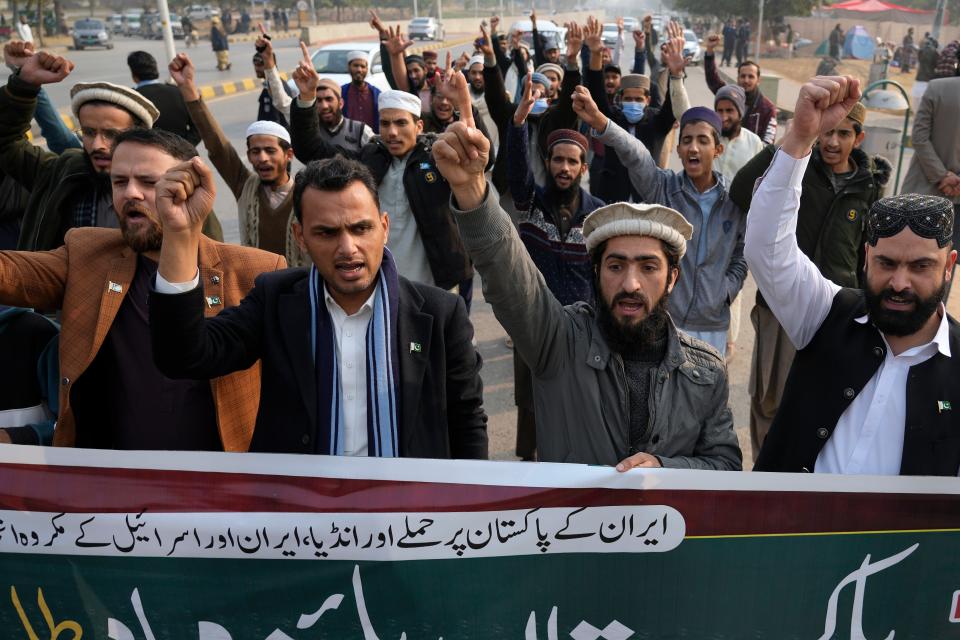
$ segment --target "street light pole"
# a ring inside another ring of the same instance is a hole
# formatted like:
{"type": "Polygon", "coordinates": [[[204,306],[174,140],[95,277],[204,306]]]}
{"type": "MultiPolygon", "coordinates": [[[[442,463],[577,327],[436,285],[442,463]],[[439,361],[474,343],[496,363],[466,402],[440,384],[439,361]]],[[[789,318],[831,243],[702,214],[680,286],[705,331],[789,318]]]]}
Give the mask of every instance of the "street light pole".
{"type": "Polygon", "coordinates": [[[934,21],[932,28],[931,34],[933,38],[939,41],[941,28],[945,10],[946,0],[938,0],[934,21]]]}
{"type": "Polygon", "coordinates": [[[761,54],[762,32],[763,24],[764,0],[759,0],[759,19],[757,27],[757,41],[754,59],[756,62],[760,62],[761,54]]]}
{"type": "MultiPolygon", "coordinates": [[[[862,93],[861,101],[870,109],[870,94],[876,88],[891,85],[897,89],[901,95],[905,104],[905,114],[895,181],[894,186],[894,196],[898,193],[900,185],[900,180],[904,151],[908,133],[909,120],[911,115],[910,98],[907,92],[902,85],[895,81],[886,79],[881,79],[869,84],[862,93]]],[[[886,93],[889,95],[889,91],[879,90],[880,94],[886,93]]]]}
{"type": "Polygon", "coordinates": [[[418,17],[419,16],[418,7],[418,0],[413,0],[413,12],[414,18],[418,17]]]}
{"type": "Polygon", "coordinates": [[[167,62],[172,61],[176,54],[176,52],[170,19],[170,15],[167,0],[157,0],[157,5],[161,21],[161,26],[167,62]]]}

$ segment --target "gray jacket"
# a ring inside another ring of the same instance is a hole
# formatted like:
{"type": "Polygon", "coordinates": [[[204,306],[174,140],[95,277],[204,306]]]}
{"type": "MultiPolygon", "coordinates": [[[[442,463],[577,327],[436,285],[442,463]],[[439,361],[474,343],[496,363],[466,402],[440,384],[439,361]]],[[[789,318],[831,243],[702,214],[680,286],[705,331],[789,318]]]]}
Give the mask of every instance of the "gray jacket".
{"type": "Polygon", "coordinates": [[[747,267],[743,252],[746,216],[730,198],[723,177],[715,171],[721,193],[709,216],[705,230],[696,190],[684,171],[676,172],[659,168],[644,145],[611,121],[599,140],[614,149],[627,170],[631,181],[643,202],[662,204],[680,212],[694,228],[693,234],[681,263],[680,277],[669,299],[669,309],[678,326],[691,331],[724,331],[729,326],[729,306],[740,291],[747,274],[747,267]],[[702,238],[707,238],[708,246],[703,263],[698,266],[695,261],[702,238]]]}
{"type": "MultiPolygon", "coordinates": [[[[564,307],[556,300],[525,249],[507,213],[500,208],[490,188],[485,201],[478,209],[465,212],[450,204],[459,223],[462,238],[482,279],[485,299],[492,305],[495,315],[512,338],[516,349],[532,370],[539,459],[543,461],[614,465],[628,456],[629,423],[628,388],[621,356],[611,351],[603,339],[590,306],[582,302],[564,307]]],[[[647,453],[657,456],[664,467],[727,470],[741,470],[741,452],[733,428],[724,363],[710,346],[677,331],[671,322],[665,359],[651,374],[647,453]]]]}

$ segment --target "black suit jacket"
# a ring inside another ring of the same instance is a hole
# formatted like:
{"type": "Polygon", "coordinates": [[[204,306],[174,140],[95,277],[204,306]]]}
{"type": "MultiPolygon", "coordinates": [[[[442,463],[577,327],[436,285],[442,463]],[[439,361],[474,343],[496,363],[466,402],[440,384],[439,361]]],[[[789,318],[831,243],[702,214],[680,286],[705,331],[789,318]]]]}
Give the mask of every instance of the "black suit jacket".
{"type": "MultiPolygon", "coordinates": [[[[318,389],[310,347],[310,307],[307,269],[289,269],[259,275],[250,294],[236,307],[229,308],[214,318],[204,320],[202,288],[176,295],[153,293],[150,302],[150,322],[156,365],[170,378],[211,378],[251,366],[259,359],[263,360],[260,404],[250,450],[264,452],[318,453],[318,389]]],[[[473,330],[460,297],[434,287],[411,282],[401,277],[397,333],[400,362],[400,453],[402,457],[486,459],[488,448],[485,413],[482,406],[481,358],[472,345],[473,330]]]]}
{"type": "Polygon", "coordinates": [[[200,135],[191,119],[181,94],[177,87],[162,82],[157,84],[145,85],[136,90],[149,99],[159,110],[160,114],[154,126],[160,129],[179,135],[195,145],[199,144],[201,140],[200,135]]]}

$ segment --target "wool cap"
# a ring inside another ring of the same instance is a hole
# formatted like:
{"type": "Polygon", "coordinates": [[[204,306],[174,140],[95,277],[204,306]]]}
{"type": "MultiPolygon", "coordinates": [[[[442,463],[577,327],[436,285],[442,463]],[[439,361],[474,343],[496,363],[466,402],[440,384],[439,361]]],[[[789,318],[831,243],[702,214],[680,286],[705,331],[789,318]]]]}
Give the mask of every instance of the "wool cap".
{"type": "Polygon", "coordinates": [[[291,145],[291,138],[287,129],[278,123],[271,121],[265,121],[261,120],[255,122],[248,126],[245,136],[247,138],[254,135],[267,135],[274,136],[291,145]]]}
{"type": "Polygon", "coordinates": [[[329,89],[338,97],[342,97],[341,92],[341,87],[337,83],[332,80],[328,78],[320,78],[319,83],[318,90],[322,88],[329,89]]]}
{"type": "Polygon", "coordinates": [[[546,146],[548,150],[557,144],[563,143],[574,144],[581,148],[585,153],[588,149],[588,142],[585,136],[575,130],[569,129],[558,129],[550,133],[547,139],[546,146]]]}
{"type": "Polygon", "coordinates": [[[641,89],[649,91],[651,84],[650,78],[645,75],[631,73],[621,77],[621,89],[641,89]]]}
{"type": "Polygon", "coordinates": [[[426,67],[424,58],[420,55],[412,54],[405,57],[404,60],[405,63],[408,67],[412,64],[418,64],[422,67],[426,67]]]}
{"type": "Polygon", "coordinates": [[[681,214],[670,208],[657,204],[641,204],[618,202],[597,209],[585,218],[582,229],[587,249],[591,253],[602,243],[610,238],[630,235],[649,236],[662,240],[679,253],[682,258],[686,250],[686,243],[692,237],[693,227],[681,214]]]}
{"type": "Polygon", "coordinates": [[[387,109],[399,109],[410,113],[417,117],[421,117],[422,113],[422,103],[420,97],[401,90],[390,89],[381,91],[378,102],[378,107],[381,112],[387,109]]]}
{"type": "Polygon", "coordinates": [[[718,137],[722,130],[722,122],[719,115],[714,110],[707,107],[698,106],[690,108],[684,112],[681,118],[680,127],[681,132],[688,122],[695,121],[703,121],[711,125],[716,130],[718,137]]]}
{"type": "Polygon", "coordinates": [[[714,109],[720,100],[724,99],[730,101],[736,107],[741,118],[743,117],[746,110],[746,98],[744,89],[738,85],[732,84],[728,84],[721,88],[715,95],[714,109]]]}
{"type": "Polygon", "coordinates": [[[478,54],[471,57],[468,62],[467,67],[468,70],[474,66],[478,64],[482,66],[484,65],[485,59],[482,54],[478,54]]]}
{"type": "Polygon", "coordinates": [[[350,51],[347,55],[347,62],[348,64],[355,60],[363,60],[368,62],[368,53],[364,51],[360,50],[350,51]]]}
{"type": "Polygon", "coordinates": [[[561,81],[563,80],[565,73],[564,68],[559,65],[555,63],[545,63],[536,68],[536,72],[539,73],[544,74],[548,71],[552,71],[558,74],[561,81]]]}
{"type": "Polygon", "coordinates": [[[846,117],[858,123],[862,126],[865,124],[866,113],[866,109],[864,104],[860,102],[856,102],[846,117]]]}
{"type": "Polygon", "coordinates": [[[535,72],[531,76],[531,82],[541,84],[545,90],[549,90],[551,83],[548,77],[541,73],[535,72]]]}
{"type": "Polygon", "coordinates": [[[136,90],[108,82],[101,81],[89,83],[77,83],[70,89],[71,107],[74,115],[79,121],[79,110],[84,104],[94,101],[102,101],[111,103],[127,111],[143,123],[146,128],[152,128],[160,113],[154,104],[147,98],[136,90]]]}
{"type": "Polygon", "coordinates": [[[556,49],[560,49],[559,48],[558,40],[556,36],[551,35],[544,38],[544,51],[548,51],[556,49]]]}
{"type": "Polygon", "coordinates": [[[892,237],[908,226],[917,235],[924,238],[936,240],[940,248],[944,247],[952,240],[954,221],[954,209],[951,201],[939,196],[915,194],[903,194],[877,200],[869,211],[866,222],[866,241],[874,247],[880,238],[892,237]]]}

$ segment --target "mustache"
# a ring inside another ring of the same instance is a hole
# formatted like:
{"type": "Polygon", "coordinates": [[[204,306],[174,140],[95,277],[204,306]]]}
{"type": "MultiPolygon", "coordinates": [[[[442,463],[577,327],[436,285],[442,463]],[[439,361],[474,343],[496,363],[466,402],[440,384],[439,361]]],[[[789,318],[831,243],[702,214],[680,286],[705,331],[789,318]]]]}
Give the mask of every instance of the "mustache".
{"type": "Polygon", "coordinates": [[[896,297],[901,302],[906,302],[915,303],[920,302],[920,297],[916,294],[908,290],[898,292],[889,287],[882,290],[879,294],[880,300],[891,300],[896,297]]]}
{"type": "Polygon", "coordinates": [[[641,304],[648,308],[649,308],[649,300],[645,294],[641,293],[632,294],[622,291],[616,294],[612,300],[611,307],[622,301],[630,303],[641,304]]]}
{"type": "Polygon", "coordinates": [[[149,217],[153,217],[154,212],[140,203],[128,202],[123,205],[121,212],[126,215],[132,212],[141,213],[149,217]]]}

